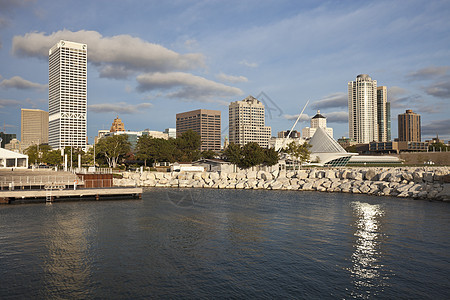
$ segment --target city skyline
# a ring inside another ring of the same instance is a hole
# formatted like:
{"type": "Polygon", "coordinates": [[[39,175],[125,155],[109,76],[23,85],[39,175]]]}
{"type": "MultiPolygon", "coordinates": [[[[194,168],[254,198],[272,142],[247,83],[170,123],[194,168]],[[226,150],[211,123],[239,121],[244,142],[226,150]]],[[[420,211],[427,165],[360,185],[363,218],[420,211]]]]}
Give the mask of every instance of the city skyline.
{"type": "Polygon", "coordinates": [[[392,139],[397,137],[397,115],[410,108],[422,116],[422,140],[438,136],[450,140],[449,118],[450,80],[450,25],[446,20],[450,10],[449,2],[407,1],[364,3],[355,6],[353,2],[306,2],[288,1],[263,3],[250,1],[243,3],[199,2],[129,3],[116,3],[106,6],[101,2],[62,3],[56,6],[50,1],[9,1],[0,4],[0,123],[7,133],[16,133],[20,140],[20,108],[35,108],[48,111],[48,50],[61,39],[88,44],[88,137],[96,136],[98,130],[109,128],[114,117],[118,114],[130,130],[175,128],[176,113],[200,109],[220,110],[222,114],[222,139],[228,134],[228,104],[252,94],[266,106],[266,125],[272,127],[272,134],[290,127],[308,99],[310,103],[295,130],[301,131],[319,108],[327,118],[328,126],[334,129],[335,138],[348,135],[347,83],[360,74],[368,74],[382,86],[387,86],[388,100],[391,104],[392,139]],[[103,14],[87,13],[101,10],[103,14]]]}

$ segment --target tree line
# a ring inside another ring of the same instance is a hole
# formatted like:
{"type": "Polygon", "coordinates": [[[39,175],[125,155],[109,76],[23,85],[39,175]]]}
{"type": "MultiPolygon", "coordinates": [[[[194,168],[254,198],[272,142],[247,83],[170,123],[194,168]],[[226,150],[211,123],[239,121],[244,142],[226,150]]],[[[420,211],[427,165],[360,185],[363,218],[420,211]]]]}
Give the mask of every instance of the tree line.
{"type": "MultiPolygon", "coordinates": [[[[82,165],[92,165],[95,157],[96,164],[115,168],[120,164],[135,162],[146,167],[159,162],[192,162],[201,158],[205,159],[219,157],[236,165],[240,168],[245,169],[259,165],[273,166],[279,162],[279,153],[272,148],[262,148],[255,141],[242,146],[231,143],[223,152],[219,153],[209,150],[201,152],[199,149],[201,144],[201,136],[196,132],[188,130],[176,139],[170,139],[154,138],[148,135],[143,135],[138,139],[134,150],[126,135],[116,135],[100,138],[95,147],[95,154],[93,147],[86,153],[80,149],[74,149],[66,146],[63,153],[68,154],[69,165],[76,166],[78,158],[78,154],[82,154],[82,165]],[[72,165],[69,161],[72,150],[72,165]]],[[[25,152],[29,157],[29,164],[41,163],[53,165],[63,165],[63,157],[60,150],[53,150],[47,145],[32,145],[25,152]]],[[[309,159],[309,145],[292,142],[281,151],[288,154],[300,164],[309,159]]]]}

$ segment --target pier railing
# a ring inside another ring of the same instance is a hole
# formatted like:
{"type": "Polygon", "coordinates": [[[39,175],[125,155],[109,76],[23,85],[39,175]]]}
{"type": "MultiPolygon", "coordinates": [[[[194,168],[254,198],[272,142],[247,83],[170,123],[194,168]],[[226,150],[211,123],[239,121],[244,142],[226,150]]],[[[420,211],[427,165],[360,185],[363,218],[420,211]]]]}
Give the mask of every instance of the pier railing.
{"type": "Polygon", "coordinates": [[[43,189],[46,184],[51,184],[71,186],[75,185],[84,185],[84,182],[76,176],[72,175],[44,175],[40,176],[2,176],[0,179],[0,190],[22,189],[27,188],[34,188],[43,189]]]}
{"type": "Polygon", "coordinates": [[[113,172],[112,168],[97,168],[92,167],[86,168],[82,167],[84,168],[75,168],[68,170],[73,173],[84,174],[112,174],[113,172]]]}

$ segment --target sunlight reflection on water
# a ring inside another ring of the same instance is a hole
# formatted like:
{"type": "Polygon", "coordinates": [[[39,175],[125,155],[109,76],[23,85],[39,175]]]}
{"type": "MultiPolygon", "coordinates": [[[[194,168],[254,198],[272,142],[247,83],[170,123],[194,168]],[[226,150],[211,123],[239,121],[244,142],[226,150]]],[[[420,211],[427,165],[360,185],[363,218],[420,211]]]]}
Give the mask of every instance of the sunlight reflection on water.
{"type": "Polygon", "coordinates": [[[354,251],[351,258],[352,264],[350,271],[352,275],[354,289],[352,296],[360,298],[367,298],[374,295],[373,291],[378,289],[382,290],[387,283],[388,277],[381,274],[383,271],[383,265],[379,262],[383,256],[382,249],[381,219],[385,215],[380,205],[373,205],[366,203],[359,202],[352,202],[352,206],[355,218],[357,218],[354,225],[356,229],[354,235],[356,238],[354,245],[354,251]],[[372,293],[368,292],[371,289],[372,293]]]}

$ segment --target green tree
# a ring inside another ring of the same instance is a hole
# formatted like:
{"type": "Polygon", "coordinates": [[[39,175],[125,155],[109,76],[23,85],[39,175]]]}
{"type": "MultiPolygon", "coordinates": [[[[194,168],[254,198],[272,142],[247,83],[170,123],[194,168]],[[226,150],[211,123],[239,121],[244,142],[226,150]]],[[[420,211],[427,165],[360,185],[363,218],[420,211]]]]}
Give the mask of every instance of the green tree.
{"type": "Polygon", "coordinates": [[[276,152],[274,148],[270,148],[266,149],[263,149],[264,155],[264,159],[263,164],[269,166],[271,166],[277,164],[279,160],[279,156],[277,150],[276,152]]]}
{"type": "Polygon", "coordinates": [[[58,166],[62,164],[63,160],[63,158],[60,150],[53,150],[45,153],[43,159],[47,164],[54,165],[58,166]]]}
{"type": "Polygon", "coordinates": [[[442,152],[449,151],[449,149],[450,147],[440,142],[435,143],[429,144],[428,150],[431,151],[442,152]]]}
{"type": "Polygon", "coordinates": [[[34,164],[38,163],[38,149],[37,151],[38,146],[36,145],[31,145],[33,146],[29,146],[24,152],[27,156],[28,154],[28,160],[30,164],[34,164]]]}
{"type": "Polygon", "coordinates": [[[201,153],[201,157],[205,159],[211,159],[215,158],[217,154],[216,153],[215,151],[211,150],[206,150],[201,153]]]}
{"type": "Polygon", "coordinates": [[[240,163],[238,166],[241,168],[245,169],[262,164],[264,161],[265,156],[264,153],[263,149],[260,147],[258,143],[254,142],[249,142],[251,143],[248,143],[242,147],[242,158],[240,163]]]}
{"type": "Polygon", "coordinates": [[[232,143],[230,143],[223,153],[223,157],[225,160],[230,162],[236,165],[239,165],[242,158],[242,151],[240,146],[236,144],[232,143]]]}
{"type": "Polygon", "coordinates": [[[295,162],[300,165],[306,161],[310,159],[310,153],[309,148],[312,146],[305,142],[302,144],[298,144],[294,141],[293,141],[284,148],[283,151],[284,152],[288,154],[293,158],[295,162]]]}
{"type": "Polygon", "coordinates": [[[200,153],[199,149],[201,145],[201,139],[200,135],[196,132],[192,130],[187,130],[189,131],[184,132],[180,137],[175,140],[177,150],[176,155],[177,161],[184,161],[189,162],[197,160],[200,158],[200,153]]]}
{"type": "Polygon", "coordinates": [[[47,163],[45,159],[46,155],[51,149],[52,148],[48,145],[44,144],[39,144],[41,145],[32,145],[30,146],[24,151],[27,156],[28,154],[29,159],[29,163],[35,164],[40,163],[47,163]]]}
{"type": "Polygon", "coordinates": [[[357,153],[357,150],[356,145],[350,145],[352,146],[348,146],[344,149],[348,152],[351,153],[357,153]]]}
{"type": "Polygon", "coordinates": [[[146,167],[147,165],[147,161],[152,162],[153,157],[152,154],[152,137],[148,135],[142,135],[138,140],[136,146],[135,151],[136,149],[136,157],[139,159],[144,161],[144,166],[146,167]]]}
{"type": "Polygon", "coordinates": [[[122,159],[125,155],[131,151],[131,145],[126,135],[112,135],[114,136],[105,137],[101,138],[98,142],[96,151],[105,158],[107,162],[110,167],[116,168],[120,157],[122,159]]]}

